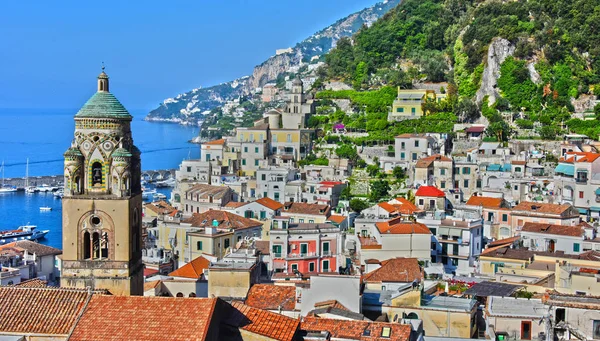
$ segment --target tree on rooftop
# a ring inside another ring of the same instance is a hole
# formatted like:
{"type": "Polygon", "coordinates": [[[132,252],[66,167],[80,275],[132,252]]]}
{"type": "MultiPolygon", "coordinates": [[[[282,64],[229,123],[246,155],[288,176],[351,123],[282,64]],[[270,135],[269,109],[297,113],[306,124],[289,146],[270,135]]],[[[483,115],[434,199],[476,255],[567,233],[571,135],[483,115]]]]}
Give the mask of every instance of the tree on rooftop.
{"type": "Polygon", "coordinates": [[[359,198],[355,198],[351,200],[350,199],[349,205],[352,210],[358,213],[359,213],[363,210],[369,207],[369,203],[365,200],[359,198]]]}

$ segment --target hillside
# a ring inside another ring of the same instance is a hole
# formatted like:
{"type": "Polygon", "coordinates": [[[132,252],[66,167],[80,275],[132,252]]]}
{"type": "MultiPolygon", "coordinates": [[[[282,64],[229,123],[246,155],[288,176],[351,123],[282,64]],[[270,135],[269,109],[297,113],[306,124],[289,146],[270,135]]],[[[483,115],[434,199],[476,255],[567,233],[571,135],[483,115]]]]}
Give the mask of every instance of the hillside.
{"type": "Polygon", "coordinates": [[[273,56],[254,68],[251,75],[211,87],[194,89],[174,97],[165,99],[162,104],[147,115],[146,119],[152,121],[166,121],[196,125],[200,121],[204,120],[204,116],[210,111],[241,95],[251,94],[256,89],[271,81],[275,81],[282,74],[298,71],[302,65],[307,65],[315,57],[321,56],[330,50],[340,38],[350,36],[356,32],[363,26],[369,26],[398,4],[401,0],[385,0],[339,20],[331,25],[305,39],[292,48],[291,52],[273,56]]]}
{"type": "MultiPolygon", "coordinates": [[[[587,121],[600,111],[594,94],[594,88],[600,89],[600,32],[598,28],[600,17],[600,0],[583,1],[547,0],[511,1],[406,0],[368,28],[363,28],[350,39],[341,39],[333,50],[325,56],[326,66],[321,73],[323,80],[342,80],[362,92],[385,86],[398,86],[409,88],[420,82],[448,82],[449,101],[442,106],[431,103],[431,112],[453,114],[459,122],[469,122],[482,119],[490,123],[486,133],[489,139],[501,139],[530,137],[552,139],[565,132],[583,133],[597,139],[600,128],[595,120],[587,121]],[[512,115],[512,120],[502,119],[512,115]]],[[[386,132],[376,131],[389,137],[404,125],[416,126],[413,121],[386,124],[386,132]]]]}

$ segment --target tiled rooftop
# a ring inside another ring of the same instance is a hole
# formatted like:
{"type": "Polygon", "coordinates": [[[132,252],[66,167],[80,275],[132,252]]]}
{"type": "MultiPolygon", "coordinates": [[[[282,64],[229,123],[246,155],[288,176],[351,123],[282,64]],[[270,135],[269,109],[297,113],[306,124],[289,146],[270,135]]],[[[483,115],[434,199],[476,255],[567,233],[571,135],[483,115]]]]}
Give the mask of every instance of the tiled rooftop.
{"type": "Polygon", "coordinates": [[[415,280],[421,281],[423,278],[423,273],[421,267],[420,267],[416,258],[393,258],[381,262],[381,267],[367,274],[363,278],[363,282],[368,283],[395,282],[409,283],[415,280]]]}
{"type": "Polygon", "coordinates": [[[466,205],[475,206],[481,206],[485,208],[499,209],[500,208],[506,205],[504,199],[500,198],[491,197],[475,196],[471,196],[467,202],[466,205]]]}
{"type": "Polygon", "coordinates": [[[188,263],[184,265],[178,269],[170,273],[169,272],[169,276],[186,278],[193,279],[199,279],[203,278],[204,270],[209,269],[210,261],[202,256],[199,256],[188,263]]]}
{"type": "Polygon", "coordinates": [[[575,237],[582,237],[584,234],[584,230],[580,225],[575,226],[559,225],[543,223],[538,223],[528,222],[523,225],[521,232],[538,233],[545,234],[566,236],[575,237]]]}
{"type": "Polygon", "coordinates": [[[285,341],[292,341],[299,328],[300,321],[286,316],[264,310],[253,308],[238,302],[231,304],[237,311],[226,317],[229,324],[237,326],[242,329],[271,339],[285,341]]]}
{"type": "Polygon", "coordinates": [[[249,219],[227,211],[214,210],[210,210],[203,213],[194,213],[191,217],[183,222],[188,223],[195,227],[215,227],[212,221],[217,221],[217,228],[226,229],[244,229],[262,226],[262,223],[255,220],[249,219]]]}
{"type": "Polygon", "coordinates": [[[281,309],[287,311],[291,311],[295,309],[296,297],[296,290],[295,286],[285,286],[265,284],[255,284],[250,289],[247,295],[246,305],[256,308],[268,310],[276,310],[281,309]]]}
{"type": "Polygon", "coordinates": [[[316,332],[323,331],[328,331],[333,339],[372,341],[406,341],[410,340],[411,326],[397,323],[389,323],[351,320],[342,320],[311,317],[305,317],[301,325],[302,331],[312,331],[316,332]]]}

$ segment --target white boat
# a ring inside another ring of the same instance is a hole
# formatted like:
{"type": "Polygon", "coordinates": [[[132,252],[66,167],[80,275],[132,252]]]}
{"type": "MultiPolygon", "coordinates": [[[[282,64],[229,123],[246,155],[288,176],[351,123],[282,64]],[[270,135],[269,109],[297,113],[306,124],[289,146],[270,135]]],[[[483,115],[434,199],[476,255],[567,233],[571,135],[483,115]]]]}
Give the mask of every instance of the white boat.
{"type": "Polygon", "coordinates": [[[152,189],[154,190],[147,190],[143,191],[142,196],[143,199],[150,199],[157,193],[156,190],[152,189]]]}
{"type": "Polygon", "coordinates": [[[44,193],[48,192],[52,192],[52,187],[46,184],[42,184],[42,185],[37,187],[37,190],[40,192],[44,192],[44,193]]]}
{"type": "Polygon", "coordinates": [[[25,192],[31,194],[39,192],[39,191],[36,187],[32,186],[29,186],[25,188],[25,192]]]}
{"type": "Polygon", "coordinates": [[[61,199],[64,195],[64,191],[61,189],[57,191],[53,194],[55,198],[57,198],[61,199]]]}
{"type": "Polygon", "coordinates": [[[156,200],[164,200],[166,199],[166,195],[165,195],[161,193],[156,193],[154,194],[153,195],[153,199],[156,200]]]}
{"type": "Polygon", "coordinates": [[[155,185],[158,188],[171,187],[175,187],[176,185],[176,180],[173,178],[171,178],[166,180],[157,182],[155,185]]]}
{"type": "Polygon", "coordinates": [[[52,209],[51,207],[47,206],[42,206],[41,208],[40,206],[40,211],[44,212],[51,211],[52,209]]]}
{"type": "Polygon", "coordinates": [[[1,170],[2,168],[2,182],[0,188],[0,194],[3,193],[7,193],[16,192],[17,190],[17,188],[10,186],[6,186],[4,183],[4,161],[2,161],[1,170]]]}
{"type": "Polygon", "coordinates": [[[20,240],[31,240],[36,241],[45,237],[49,230],[36,230],[37,226],[33,225],[25,225],[19,227],[15,230],[4,231],[0,231],[0,245],[20,240]]]}

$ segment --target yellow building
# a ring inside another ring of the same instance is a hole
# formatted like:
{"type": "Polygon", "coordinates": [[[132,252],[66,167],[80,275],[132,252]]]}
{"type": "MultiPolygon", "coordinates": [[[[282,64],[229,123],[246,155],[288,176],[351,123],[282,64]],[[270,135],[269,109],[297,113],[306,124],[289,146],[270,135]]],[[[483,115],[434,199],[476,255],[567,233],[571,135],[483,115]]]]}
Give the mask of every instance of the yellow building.
{"type": "Polygon", "coordinates": [[[245,298],[249,290],[252,285],[259,282],[260,270],[256,263],[217,262],[212,264],[209,268],[208,283],[208,297],[222,297],[245,298]]]}
{"type": "Polygon", "coordinates": [[[397,99],[393,101],[392,110],[388,116],[388,120],[397,120],[418,118],[429,113],[423,111],[422,105],[428,101],[440,102],[446,99],[447,95],[445,94],[438,93],[434,90],[416,89],[402,89],[398,86],[398,94],[397,99]]]}

